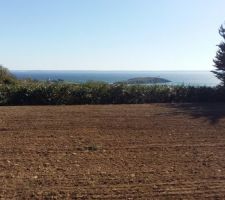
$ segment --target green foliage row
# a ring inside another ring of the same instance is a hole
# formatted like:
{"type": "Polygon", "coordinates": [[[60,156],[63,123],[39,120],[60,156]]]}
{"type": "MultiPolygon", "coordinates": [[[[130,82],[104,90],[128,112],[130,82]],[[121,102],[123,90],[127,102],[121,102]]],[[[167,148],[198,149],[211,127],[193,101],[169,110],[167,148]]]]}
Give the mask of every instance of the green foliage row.
{"type": "Polygon", "coordinates": [[[85,104],[131,104],[171,102],[212,102],[225,101],[225,89],[218,87],[204,87],[182,86],[154,85],[149,86],[143,85],[110,84],[98,82],[92,82],[81,84],[72,84],[60,82],[46,82],[22,81],[15,84],[0,84],[0,105],[62,105],[85,104]]]}

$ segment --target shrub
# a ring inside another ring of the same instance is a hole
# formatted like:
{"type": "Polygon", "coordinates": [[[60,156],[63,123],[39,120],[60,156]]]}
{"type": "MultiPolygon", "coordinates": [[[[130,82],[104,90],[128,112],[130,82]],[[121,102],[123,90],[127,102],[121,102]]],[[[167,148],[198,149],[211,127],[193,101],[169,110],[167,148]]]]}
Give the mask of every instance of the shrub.
{"type": "Polygon", "coordinates": [[[0,84],[0,105],[56,105],[89,104],[137,104],[144,103],[189,102],[225,102],[225,89],[222,87],[203,87],[185,86],[183,85],[179,86],[157,85],[137,85],[115,84],[110,84],[99,82],[90,82],[82,84],[72,84],[61,82],[43,82],[21,81],[14,84],[0,84]]]}

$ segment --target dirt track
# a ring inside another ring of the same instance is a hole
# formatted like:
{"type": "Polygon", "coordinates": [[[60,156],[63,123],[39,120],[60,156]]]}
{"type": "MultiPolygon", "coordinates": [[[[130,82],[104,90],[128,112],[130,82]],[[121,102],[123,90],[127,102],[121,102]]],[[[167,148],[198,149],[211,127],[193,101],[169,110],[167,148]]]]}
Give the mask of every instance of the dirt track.
{"type": "Polygon", "coordinates": [[[191,105],[152,104],[154,105],[130,105],[80,106],[0,107],[0,199],[110,199],[225,199],[225,104],[191,105]]]}

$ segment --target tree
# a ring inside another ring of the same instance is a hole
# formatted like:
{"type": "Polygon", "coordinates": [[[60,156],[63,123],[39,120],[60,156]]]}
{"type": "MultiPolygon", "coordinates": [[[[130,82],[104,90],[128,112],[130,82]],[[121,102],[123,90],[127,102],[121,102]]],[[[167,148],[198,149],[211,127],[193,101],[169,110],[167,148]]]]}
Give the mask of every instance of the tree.
{"type": "Polygon", "coordinates": [[[15,83],[16,79],[10,72],[8,69],[0,65],[0,84],[10,84],[15,83]]]}
{"type": "Polygon", "coordinates": [[[221,37],[222,37],[224,41],[221,42],[218,46],[219,48],[216,54],[216,56],[214,60],[213,59],[214,65],[214,66],[216,69],[212,71],[215,75],[221,82],[221,84],[224,88],[225,86],[225,29],[223,25],[222,24],[219,30],[219,33],[221,37]]]}

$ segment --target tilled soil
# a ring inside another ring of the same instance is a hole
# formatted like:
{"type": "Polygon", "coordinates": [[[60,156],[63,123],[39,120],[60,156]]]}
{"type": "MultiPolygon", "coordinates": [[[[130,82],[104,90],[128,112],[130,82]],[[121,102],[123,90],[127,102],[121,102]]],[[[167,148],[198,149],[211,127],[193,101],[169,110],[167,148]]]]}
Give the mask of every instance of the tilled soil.
{"type": "Polygon", "coordinates": [[[225,104],[153,104],[149,105],[124,105],[44,106],[0,107],[0,199],[206,199],[225,199],[225,104]]]}

